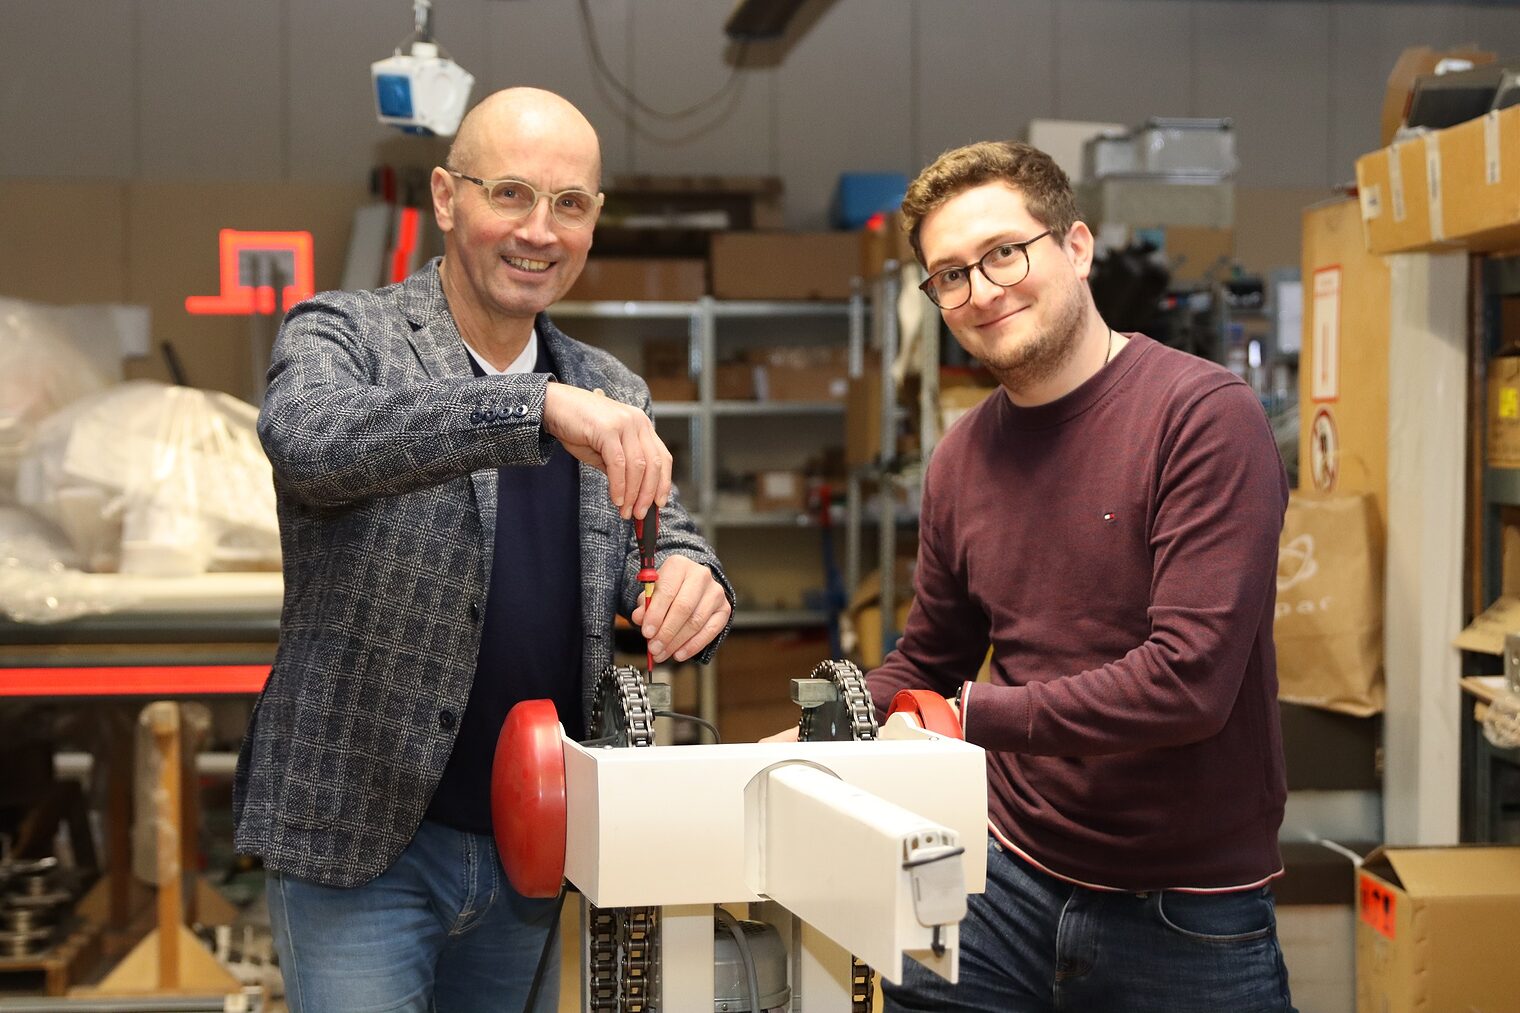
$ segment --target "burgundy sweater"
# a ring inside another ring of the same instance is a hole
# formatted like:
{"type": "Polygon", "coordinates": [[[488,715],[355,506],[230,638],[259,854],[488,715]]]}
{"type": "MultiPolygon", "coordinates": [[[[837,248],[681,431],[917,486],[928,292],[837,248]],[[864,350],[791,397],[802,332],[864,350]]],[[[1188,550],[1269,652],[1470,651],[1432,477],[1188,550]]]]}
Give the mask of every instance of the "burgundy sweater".
{"type": "Polygon", "coordinates": [[[1272,631],[1278,541],[1287,499],[1287,479],[1262,408],[1249,386],[1219,366],[1135,335],[1099,373],[1053,404],[1021,409],[997,392],[951,428],[935,451],[925,479],[914,600],[900,644],[868,678],[880,713],[900,688],[931,688],[949,697],[973,677],[992,646],[992,680],[966,686],[962,718],[967,740],[987,749],[991,829],[1008,845],[1057,876],[1094,886],[1136,891],[1164,888],[1227,889],[1259,884],[1282,871],[1277,839],[1286,794],[1272,631]]]}

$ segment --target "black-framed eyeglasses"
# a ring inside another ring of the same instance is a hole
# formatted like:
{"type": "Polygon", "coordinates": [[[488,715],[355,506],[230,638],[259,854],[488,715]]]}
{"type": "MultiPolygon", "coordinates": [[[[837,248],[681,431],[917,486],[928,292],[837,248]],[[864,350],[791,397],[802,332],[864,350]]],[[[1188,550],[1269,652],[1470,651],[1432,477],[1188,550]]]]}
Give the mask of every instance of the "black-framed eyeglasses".
{"type": "Polygon", "coordinates": [[[1023,281],[1030,273],[1030,263],[1027,247],[1052,233],[1048,229],[1025,241],[1000,243],[983,255],[976,263],[944,268],[929,276],[919,287],[941,310],[958,309],[970,300],[972,291],[971,274],[973,269],[979,270],[989,282],[1003,288],[1013,287],[1023,281]]]}
{"type": "Polygon", "coordinates": [[[485,190],[488,204],[498,215],[509,220],[523,219],[531,213],[541,198],[547,198],[554,218],[560,225],[570,229],[584,228],[594,222],[604,201],[604,196],[579,189],[568,189],[552,194],[539,192],[531,184],[511,178],[495,179],[481,179],[444,166],[445,171],[458,178],[477,184],[485,190]]]}

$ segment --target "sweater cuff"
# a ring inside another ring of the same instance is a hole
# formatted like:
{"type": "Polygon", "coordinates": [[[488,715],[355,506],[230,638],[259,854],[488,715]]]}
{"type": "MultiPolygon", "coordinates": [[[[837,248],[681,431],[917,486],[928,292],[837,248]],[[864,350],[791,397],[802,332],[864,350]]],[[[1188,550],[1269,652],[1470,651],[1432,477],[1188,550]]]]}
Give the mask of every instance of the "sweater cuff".
{"type": "Polygon", "coordinates": [[[1030,741],[1030,706],[1029,693],[1024,687],[1004,686],[981,683],[967,683],[962,688],[960,710],[961,727],[966,741],[995,751],[1021,751],[1027,749],[1030,741]]]}

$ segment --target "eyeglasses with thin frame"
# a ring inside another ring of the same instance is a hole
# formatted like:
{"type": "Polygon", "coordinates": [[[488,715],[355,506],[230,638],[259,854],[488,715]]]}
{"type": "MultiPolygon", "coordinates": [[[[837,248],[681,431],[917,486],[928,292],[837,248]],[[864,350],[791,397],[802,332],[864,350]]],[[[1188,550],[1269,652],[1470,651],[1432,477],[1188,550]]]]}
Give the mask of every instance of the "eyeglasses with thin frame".
{"type": "Polygon", "coordinates": [[[445,166],[445,171],[456,177],[479,185],[486,193],[488,205],[500,216],[509,220],[521,219],[530,215],[540,199],[548,199],[552,215],[559,224],[570,229],[584,228],[594,222],[604,201],[604,196],[579,189],[568,189],[551,194],[543,193],[524,181],[509,178],[497,179],[481,179],[445,166]]]}
{"type": "Polygon", "coordinates": [[[1043,238],[1053,234],[1048,229],[1025,241],[1000,243],[988,251],[976,263],[944,268],[929,276],[919,287],[941,310],[955,310],[969,302],[972,293],[971,274],[973,269],[979,270],[989,282],[1005,289],[1021,283],[1030,273],[1030,262],[1027,247],[1043,238]]]}

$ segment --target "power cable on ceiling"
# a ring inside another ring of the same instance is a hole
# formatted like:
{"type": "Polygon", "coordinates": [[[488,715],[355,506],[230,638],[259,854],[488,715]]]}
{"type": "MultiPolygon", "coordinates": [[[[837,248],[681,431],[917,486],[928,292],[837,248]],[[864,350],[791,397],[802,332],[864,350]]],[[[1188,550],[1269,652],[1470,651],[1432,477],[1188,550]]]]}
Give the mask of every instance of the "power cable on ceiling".
{"type": "Polygon", "coordinates": [[[614,99],[628,106],[630,125],[635,131],[656,142],[667,144],[683,143],[715,128],[726,119],[742,94],[746,78],[741,73],[747,43],[740,42],[735,53],[733,66],[725,82],[712,94],[684,108],[672,111],[655,108],[639,97],[636,92],[619,78],[609,65],[602,50],[591,18],[588,0],[578,0],[589,55],[598,79],[614,93],[614,99]],[[636,111],[650,117],[669,122],[680,121],[717,106],[727,98],[727,103],[711,121],[682,134],[671,137],[659,135],[638,124],[631,112],[636,111]]]}

